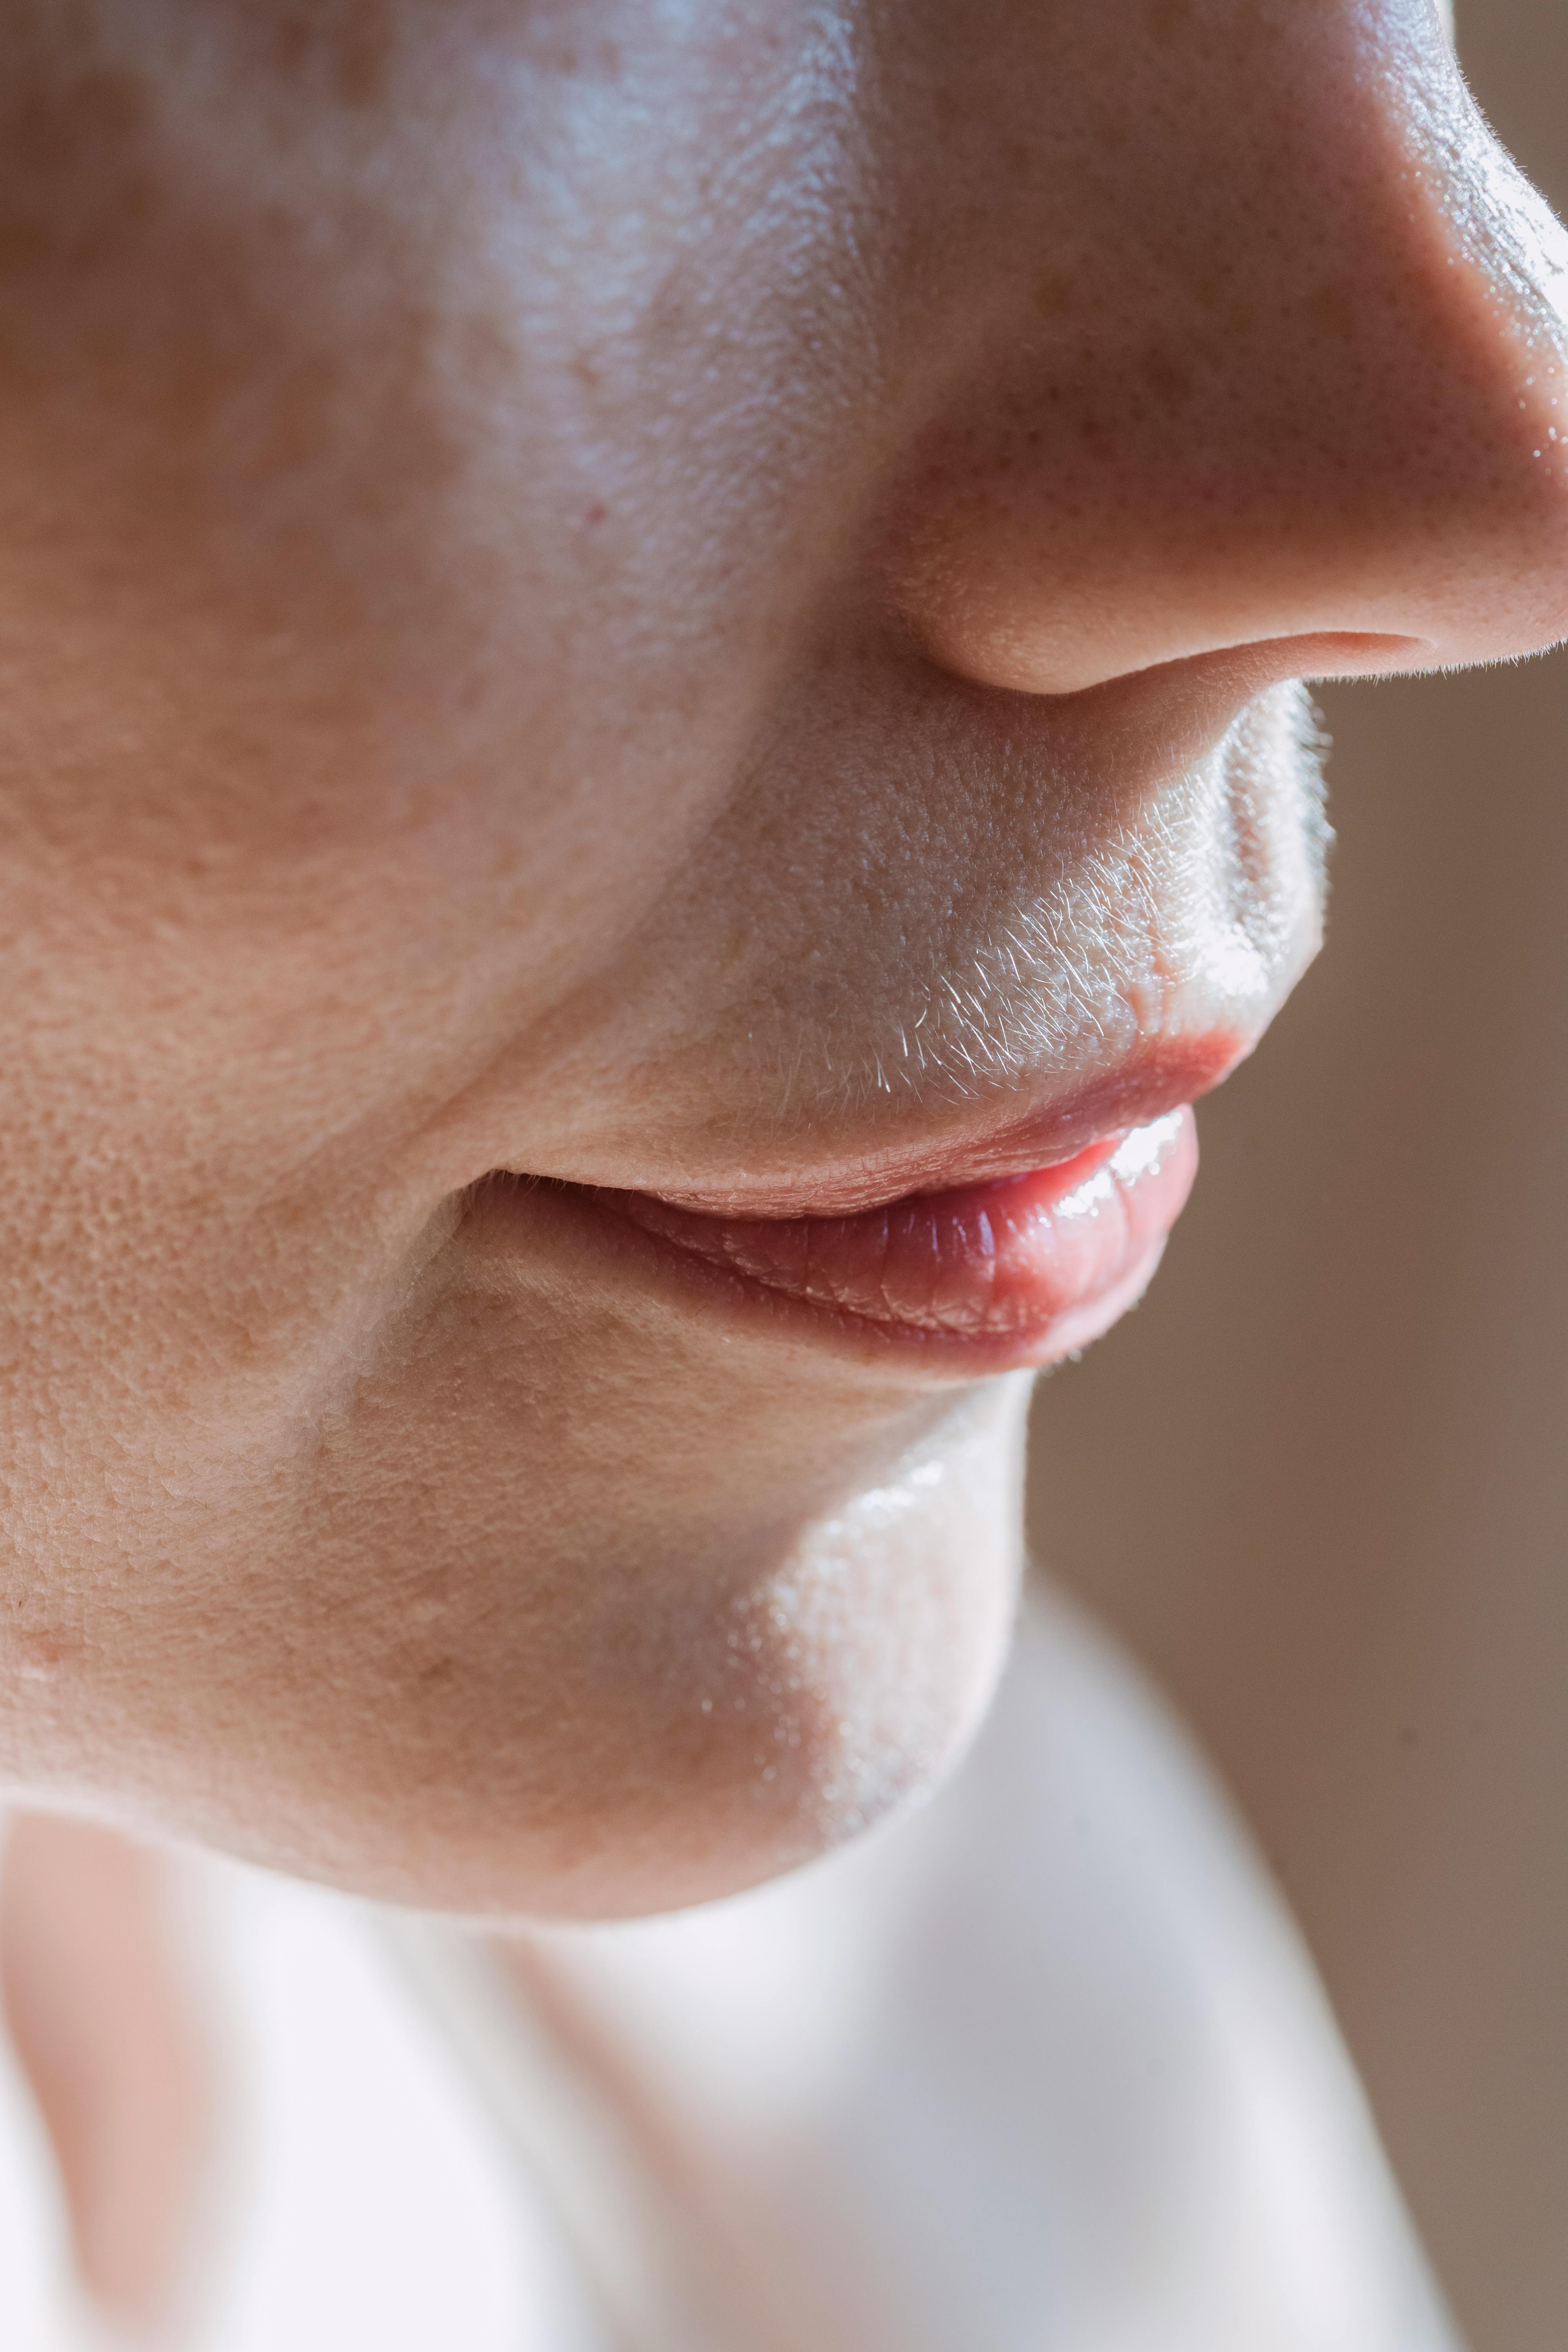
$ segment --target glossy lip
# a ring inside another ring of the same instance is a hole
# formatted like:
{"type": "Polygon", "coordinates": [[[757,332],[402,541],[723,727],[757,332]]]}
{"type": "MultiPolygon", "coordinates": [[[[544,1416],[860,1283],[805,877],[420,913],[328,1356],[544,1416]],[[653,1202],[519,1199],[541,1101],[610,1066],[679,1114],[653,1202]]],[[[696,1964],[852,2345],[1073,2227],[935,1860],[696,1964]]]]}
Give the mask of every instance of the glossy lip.
{"type": "Polygon", "coordinates": [[[1040,1365],[1089,1343],[1135,1300],[1150,1279],[1196,1171],[1196,1139],[1191,1110],[1184,1107],[1124,1133],[1103,1136],[1068,1160],[984,1183],[912,1196],[843,1217],[749,1218],[694,1212],[653,1195],[596,1192],[582,1196],[691,1272],[719,1277],[731,1293],[786,1312],[796,1327],[919,1353],[972,1375],[1040,1365]]]}
{"type": "Polygon", "coordinates": [[[816,1137],[811,1166],[738,1169],[728,1182],[692,1191],[625,1189],[556,1176],[495,1175],[491,1202],[527,1198],[561,1245],[617,1259],[662,1290],[671,1284],[705,1315],[740,1318],[780,1339],[956,1381],[1046,1364],[1090,1342],[1142,1296],[1195,1177],[1197,1152],[1191,1099],[1218,1084],[1256,1043],[1252,1036],[1215,1030],[1161,1040],[1073,1090],[997,1118],[998,1106],[962,1105],[945,1137],[921,1136],[874,1150],[825,1156],[816,1137]],[[907,1271],[923,1254],[929,1280],[911,1291],[907,1271]]]}

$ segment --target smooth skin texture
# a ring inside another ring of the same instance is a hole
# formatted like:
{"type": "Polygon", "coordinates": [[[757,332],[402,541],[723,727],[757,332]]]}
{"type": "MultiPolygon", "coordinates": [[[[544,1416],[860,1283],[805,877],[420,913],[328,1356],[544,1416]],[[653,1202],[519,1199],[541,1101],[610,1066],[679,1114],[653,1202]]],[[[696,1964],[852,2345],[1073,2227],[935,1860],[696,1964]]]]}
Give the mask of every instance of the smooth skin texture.
{"type": "Polygon", "coordinates": [[[930,1785],[973,1727],[1005,1639],[1016,1570],[1022,1379],[989,1380],[706,1288],[593,1215],[574,1186],[612,1185],[760,1213],[892,1200],[1022,1121],[1045,1156],[1198,1093],[1255,1042],[1317,943],[1321,831],[1300,676],[1434,667],[1536,649],[1568,630],[1568,248],[1477,119],[1426,0],[861,0],[859,5],[186,0],[38,6],[0,7],[0,610],[4,666],[0,1314],[6,1554],[0,1600],[0,1767],[16,1784],[388,1896],[496,1916],[649,1909],[721,1892],[797,1862],[930,1785]]]}

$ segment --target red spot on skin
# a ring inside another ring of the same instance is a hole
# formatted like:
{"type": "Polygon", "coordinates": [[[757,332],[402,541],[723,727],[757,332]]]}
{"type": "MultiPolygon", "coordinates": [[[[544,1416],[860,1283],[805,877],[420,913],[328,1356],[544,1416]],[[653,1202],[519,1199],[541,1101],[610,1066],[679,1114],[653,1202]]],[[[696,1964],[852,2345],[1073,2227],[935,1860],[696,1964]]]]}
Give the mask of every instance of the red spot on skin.
{"type": "Polygon", "coordinates": [[[606,518],[607,509],[604,503],[595,501],[587,508],[584,518],[585,525],[592,526],[601,522],[606,518]]]}

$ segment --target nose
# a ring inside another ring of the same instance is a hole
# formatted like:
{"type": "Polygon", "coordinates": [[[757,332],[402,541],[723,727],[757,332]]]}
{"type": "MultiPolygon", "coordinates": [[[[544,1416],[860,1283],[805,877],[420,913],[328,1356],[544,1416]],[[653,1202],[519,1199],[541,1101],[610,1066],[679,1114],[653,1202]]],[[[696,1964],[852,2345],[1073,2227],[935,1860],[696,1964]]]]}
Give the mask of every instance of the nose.
{"type": "Polygon", "coordinates": [[[1426,0],[1169,0],[1169,5],[1016,12],[1053,28],[1049,59],[1014,55],[1008,131],[952,147],[947,184],[971,226],[971,262],[930,267],[962,323],[924,380],[924,405],[893,496],[885,572],[894,599],[940,664],[984,684],[1054,695],[1225,647],[1279,648],[1277,667],[1313,675],[1464,664],[1539,649],[1568,634],[1568,237],[1489,135],[1426,0]],[[992,221],[1007,257],[989,274],[973,267],[973,223],[992,221]]]}

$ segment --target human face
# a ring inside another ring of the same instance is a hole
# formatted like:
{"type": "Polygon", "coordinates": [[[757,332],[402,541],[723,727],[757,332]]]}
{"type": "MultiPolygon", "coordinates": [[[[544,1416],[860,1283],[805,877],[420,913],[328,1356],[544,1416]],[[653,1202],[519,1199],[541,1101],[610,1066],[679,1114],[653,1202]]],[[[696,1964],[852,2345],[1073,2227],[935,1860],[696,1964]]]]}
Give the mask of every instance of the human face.
{"type": "Polygon", "coordinates": [[[4,1451],[9,1550],[0,1621],[0,1758],[15,1781],[387,1895],[488,1912],[600,1913],[692,1900],[799,1861],[930,1782],[973,1724],[1005,1640],[1016,1562],[1020,1420],[1030,1368],[1093,1335],[1145,1281],[1191,1173],[1190,1102],[1252,1045],[1317,944],[1321,827],[1301,675],[1435,667],[1542,647],[1568,628],[1568,405],[1560,237],[1470,109],[1427,0],[124,0],[6,5],[0,178],[0,480],[4,486],[4,1451]]]}

